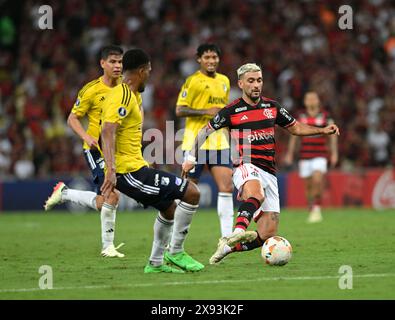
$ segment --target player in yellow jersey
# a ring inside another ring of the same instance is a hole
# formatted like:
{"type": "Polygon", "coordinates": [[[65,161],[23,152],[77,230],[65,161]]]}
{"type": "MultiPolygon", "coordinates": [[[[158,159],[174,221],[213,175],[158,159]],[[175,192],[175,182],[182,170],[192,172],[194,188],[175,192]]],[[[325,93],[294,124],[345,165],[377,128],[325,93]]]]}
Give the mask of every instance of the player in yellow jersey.
{"type": "Polygon", "coordinates": [[[134,199],[146,207],[151,206],[156,208],[159,212],[154,224],[154,239],[149,262],[144,269],[144,273],[156,273],[160,272],[181,273],[185,271],[163,264],[165,260],[187,271],[198,271],[204,268],[202,264],[195,260],[184,251],[184,243],[193,215],[197,211],[200,195],[199,190],[195,184],[166,172],[150,168],[142,155],[142,146],[143,110],[137,101],[144,89],[151,70],[150,57],[142,49],[134,49],[126,52],[123,57],[123,83],[111,90],[106,99],[103,106],[101,140],[103,153],[106,165],[105,179],[101,189],[104,196],[110,194],[115,188],[124,194],[134,199]],[[177,207],[175,202],[176,198],[182,200],[177,207]],[[170,241],[169,252],[164,252],[170,241]]]}
{"type": "Polygon", "coordinates": [[[124,255],[118,252],[113,243],[114,237],[116,209],[115,208],[118,202],[119,196],[116,192],[109,194],[108,199],[104,199],[103,195],[101,195],[100,188],[104,179],[104,161],[101,154],[98,142],[100,133],[100,124],[102,109],[102,105],[108,92],[114,87],[121,82],[122,62],[122,56],[123,52],[122,48],[112,45],[102,47],[100,64],[103,70],[103,75],[97,79],[89,82],[79,91],[77,99],[68,117],[68,124],[73,130],[83,141],[83,145],[84,155],[92,172],[96,192],[69,189],[64,182],[59,182],[55,187],[53,192],[44,205],[45,210],[49,210],[54,206],[65,201],[70,201],[97,210],[101,210],[102,244],[102,255],[106,257],[123,257],[124,255]],[[81,122],[85,116],[88,120],[88,126],[86,131],[81,122]],[[107,202],[104,209],[103,201],[107,202]]]}
{"type": "MultiPolygon", "coordinates": [[[[224,75],[217,72],[220,59],[220,49],[214,44],[201,44],[197,50],[197,61],[200,65],[200,69],[187,78],[179,94],[176,105],[176,113],[177,117],[185,117],[185,128],[182,146],[182,150],[184,150],[184,157],[188,159],[188,154],[199,131],[206,126],[207,122],[215,115],[227,104],[229,99],[230,83],[229,79],[224,75]]],[[[233,221],[233,199],[232,168],[230,157],[230,149],[226,132],[222,129],[210,136],[199,151],[197,158],[197,164],[193,170],[188,174],[189,179],[197,184],[206,163],[212,175],[218,188],[217,206],[217,210],[220,221],[221,231],[222,237],[228,236],[232,233],[233,221]]]]}

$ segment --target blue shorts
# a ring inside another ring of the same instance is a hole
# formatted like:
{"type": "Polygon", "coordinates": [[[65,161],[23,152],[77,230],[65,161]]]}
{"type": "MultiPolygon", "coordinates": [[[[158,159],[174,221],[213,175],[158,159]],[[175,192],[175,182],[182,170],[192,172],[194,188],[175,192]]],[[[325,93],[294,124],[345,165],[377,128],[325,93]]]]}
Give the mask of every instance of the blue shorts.
{"type": "Polygon", "coordinates": [[[105,163],[103,158],[101,154],[98,150],[94,149],[88,150],[90,149],[84,149],[84,155],[87,162],[91,170],[94,184],[95,186],[95,191],[99,196],[101,193],[100,189],[104,181],[105,174],[104,173],[104,169],[105,163]]]}
{"type": "MultiPolygon", "coordinates": [[[[233,168],[233,165],[231,160],[230,149],[223,149],[221,150],[199,150],[197,158],[197,163],[194,168],[188,173],[188,177],[195,179],[199,179],[202,173],[206,164],[210,171],[213,166],[222,166],[226,167],[233,168]]],[[[190,151],[184,151],[184,160],[187,156],[190,151]]]]}

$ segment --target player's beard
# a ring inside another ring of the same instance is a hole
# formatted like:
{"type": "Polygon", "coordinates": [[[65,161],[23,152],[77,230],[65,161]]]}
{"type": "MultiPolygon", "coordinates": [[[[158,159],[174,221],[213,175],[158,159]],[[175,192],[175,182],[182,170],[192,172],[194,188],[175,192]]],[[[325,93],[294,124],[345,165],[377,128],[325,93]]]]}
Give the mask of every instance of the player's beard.
{"type": "Polygon", "coordinates": [[[251,92],[251,94],[249,95],[248,95],[252,102],[253,101],[255,103],[257,103],[259,101],[261,94],[261,92],[259,92],[258,96],[253,96],[253,93],[254,93],[256,92],[251,92]]]}

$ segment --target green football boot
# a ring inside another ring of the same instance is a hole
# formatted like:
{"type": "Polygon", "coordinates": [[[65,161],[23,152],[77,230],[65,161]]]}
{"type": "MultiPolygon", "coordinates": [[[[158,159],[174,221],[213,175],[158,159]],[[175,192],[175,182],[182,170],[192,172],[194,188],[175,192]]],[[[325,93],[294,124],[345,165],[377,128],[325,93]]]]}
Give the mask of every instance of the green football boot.
{"type": "Polygon", "coordinates": [[[144,273],[186,273],[182,270],[179,270],[179,269],[168,266],[163,264],[159,266],[152,266],[151,264],[147,264],[144,269],[144,273]]]}
{"type": "Polygon", "coordinates": [[[204,265],[194,259],[184,251],[184,252],[177,253],[172,255],[168,252],[166,251],[164,255],[164,260],[175,265],[186,271],[190,271],[194,272],[202,270],[204,267],[204,265]]]}

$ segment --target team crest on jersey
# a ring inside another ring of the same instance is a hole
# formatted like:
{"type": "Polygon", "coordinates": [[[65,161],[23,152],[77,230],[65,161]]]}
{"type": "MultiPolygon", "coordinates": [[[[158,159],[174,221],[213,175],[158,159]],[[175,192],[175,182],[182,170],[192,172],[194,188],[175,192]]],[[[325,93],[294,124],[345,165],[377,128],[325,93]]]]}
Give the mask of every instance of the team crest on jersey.
{"type": "Polygon", "coordinates": [[[125,117],[127,113],[125,108],[123,107],[119,107],[118,112],[119,116],[121,117],[125,117]]]}
{"type": "Polygon", "coordinates": [[[274,117],[273,113],[271,109],[265,109],[263,112],[264,115],[269,119],[273,119],[274,117]]]}
{"type": "Polygon", "coordinates": [[[182,93],[182,97],[185,98],[187,95],[187,90],[184,90],[182,93]]]}
{"type": "Polygon", "coordinates": [[[75,103],[76,106],[78,107],[80,104],[80,99],[78,98],[75,103]]]}

